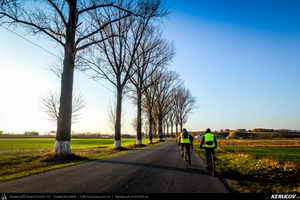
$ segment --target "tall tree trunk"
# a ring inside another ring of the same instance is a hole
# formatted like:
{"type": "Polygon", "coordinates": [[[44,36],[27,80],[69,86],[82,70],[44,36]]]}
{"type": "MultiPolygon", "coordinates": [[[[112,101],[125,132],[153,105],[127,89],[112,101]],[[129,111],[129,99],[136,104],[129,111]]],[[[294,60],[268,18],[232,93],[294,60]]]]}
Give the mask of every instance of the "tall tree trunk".
{"type": "Polygon", "coordinates": [[[160,117],[158,120],[158,136],[160,141],[162,141],[163,135],[163,121],[160,117]]]}
{"type": "Polygon", "coordinates": [[[138,145],[142,145],[142,95],[140,90],[137,90],[137,139],[136,144],[138,145]]]}
{"type": "Polygon", "coordinates": [[[174,135],[173,128],[174,124],[171,124],[171,136],[173,139],[174,135]]]}
{"type": "Polygon", "coordinates": [[[69,12],[68,25],[66,31],[66,42],[64,52],[63,71],[61,79],[61,90],[59,111],[59,115],[57,123],[57,127],[56,140],[54,148],[54,152],[61,155],[66,155],[71,154],[70,144],[71,132],[72,110],[72,99],[73,85],[74,69],[76,53],[75,44],[75,37],[77,21],[77,0],[67,2],[69,5],[69,12]]]}
{"type": "Polygon", "coordinates": [[[122,96],[123,90],[122,86],[118,86],[117,89],[117,98],[116,107],[116,111],[115,132],[115,137],[114,148],[117,149],[121,148],[121,121],[122,103],[122,96]]]}
{"type": "Polygon", "coordinates": [[[157,139],[157,120],[153,120],[153,137],[154,135],[157,139]]]}
{"type": "Polygon", "coordinates": [[[152,139],[153,141],[153,120],[151,116],[149,118],[149,143],[152,144],[153,143],[152,139]]]}
{"type": "Polygon", "coordinates": [[[183,122],[181,120],[180,125],[180,129],[182,133],[183,131],[183,122]]]}
{"type": "Polygon", "coordinates": [[[167,138],[169,138],[169,125],[167,123],[166,128],[167,131],[166,132],[167,138]]]}
{"type": "Polygon", "coordinates": [[[74,64],[74,60],[68,55],[65,56],[63,71],[61,81],[61,91],[60,100],[59,115],[57,123],[57,129],[56,140],[54,150],[55,153],[63,155],[66,155],[71,153],[70,144],[71,128],[72,114],[72,96],[73,86],[74,64]]]}
{"type": "Polygon", "coordinates": [[[176,136],[178,136],[178,123],[176,123],[176,136]]]}

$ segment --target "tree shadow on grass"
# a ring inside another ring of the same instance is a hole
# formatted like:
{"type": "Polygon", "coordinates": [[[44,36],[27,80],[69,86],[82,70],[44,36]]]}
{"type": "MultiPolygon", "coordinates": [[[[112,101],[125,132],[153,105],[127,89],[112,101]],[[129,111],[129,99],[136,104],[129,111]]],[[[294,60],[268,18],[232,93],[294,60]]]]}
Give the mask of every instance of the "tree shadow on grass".
{"type": "Polygon", "coordinates": [[[40,158],[41,161],[44,162],[55,164],[61,164],[73,162],[88,161],[89,159],[85,157],[80,156],[75,154],[63,155],[61,155],[53,153],[49,153],[42,155],[40,158]]]}

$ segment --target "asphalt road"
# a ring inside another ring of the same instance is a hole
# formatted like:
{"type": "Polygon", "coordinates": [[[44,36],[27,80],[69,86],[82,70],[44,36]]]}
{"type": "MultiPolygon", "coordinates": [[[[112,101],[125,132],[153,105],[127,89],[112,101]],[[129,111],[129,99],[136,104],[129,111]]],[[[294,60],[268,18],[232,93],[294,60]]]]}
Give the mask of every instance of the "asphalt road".
{"type": "Polygon", "coordinates": [[[184,162],[180,155],[177,145],[173,142],[167,142],[162,144],[141,150],[118,156],[63,168],[50,171],[44,173],[6,182],[0,184],[0,193],[94,193],[225,193],[229,192],[223,183],[216,177],[212,177],[205,167],[204,161],[198,157],[198,155],[192,150],[192,165],[189,170],[184,167],[184,162]]]}

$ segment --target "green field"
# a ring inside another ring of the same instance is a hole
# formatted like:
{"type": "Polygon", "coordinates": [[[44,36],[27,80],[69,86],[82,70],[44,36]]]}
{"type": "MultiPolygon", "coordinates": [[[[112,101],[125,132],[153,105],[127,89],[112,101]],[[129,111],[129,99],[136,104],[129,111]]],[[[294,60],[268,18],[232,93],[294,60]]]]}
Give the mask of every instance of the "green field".
{"type": "Polygon", "coordinates": [[[226,150],[230,152],[234,152],[245,153],[254,155],[259,158],[263,157],[267,157],[277,159],[283,161],[292,161],[297,163],[300,164],[300,147],[252,147],[234,146],[225,146],[226,150]]]}
{"type": "MultiPolygon", "coordinates": [[[[53,149],[55,141],[55,138],[0,138],[0,152],[15,151],[21,151],[42,150],[48,150],[53,149]]],[[[81,149],[85,148],[102,147],[109,147],[113,145],[114,143],[114,139],[91,139],[73,138],[75,139],[71,139],[71,149],[81,149]]],[[[136,139],[132,138],[133,139],[122,139],[122,145],[126,145],[135,144],[136,139]]]]}
{"type": "Polygon", "coordinates": [[[52,152],[55,140],[55,138],[0,138],[0,182],[44,172],[50,170],[86,162],[123,154],[158,144],[158,140],[156,139],[152,140],[157,144],[148,144],[149,140],[142,140],[146,147],[139,147],[135,146],[136,139],[122,139],[122,147],[126,147],[118,150],[112,148],[115,139],[89,139],[75,138],[71,139],[71,149],[73,154],[66,156],[60,156],[53,153],[52,152]]]}

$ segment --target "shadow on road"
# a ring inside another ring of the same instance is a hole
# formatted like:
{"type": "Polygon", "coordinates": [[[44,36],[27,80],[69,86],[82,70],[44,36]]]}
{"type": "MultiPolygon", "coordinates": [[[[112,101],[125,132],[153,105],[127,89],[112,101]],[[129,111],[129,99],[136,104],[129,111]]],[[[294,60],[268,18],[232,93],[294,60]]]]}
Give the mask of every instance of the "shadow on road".
{"type": "Polygon", "coordinates": [[[186,173],[197,174],[205,175],[210,176],[210,173],[204,170],[199,169],[195,168],[194,169],[192,165],[189,169],[183,168],[174,167],[158,165],[144,163],[132,162],[119,161],[107,160],[98,160],[94,162],[96,162],[105,163],[121,165],[129,165],[145,167],[154,168],[164,170],[170,170],[182,172],[186,173]]]}
{"type": "Polygon", "coordinates": [[[165,150],[157,149],[159,150],[153,149],[143,149],[140,151],[147,151],[160,152],[174,152],[178,153],[181,151],[177,150],[176,151],[174,150],[175,151],[169,150],[165,150]]]}

